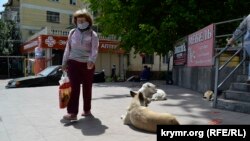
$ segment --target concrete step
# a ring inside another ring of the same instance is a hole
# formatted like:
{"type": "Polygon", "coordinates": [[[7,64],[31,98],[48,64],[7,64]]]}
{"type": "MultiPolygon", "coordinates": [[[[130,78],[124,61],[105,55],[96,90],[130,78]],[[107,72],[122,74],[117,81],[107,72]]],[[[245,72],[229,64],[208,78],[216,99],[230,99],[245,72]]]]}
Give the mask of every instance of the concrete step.
{"type": "Polygon", "coordinates": [[[247,80],[248,76],[246,75],[237,75],[236,82],[241,83],[245,83],[247,80]]]}
{"type": "Polygon", "coordinates": [[[241,91],[246,92],[250,92],[250,84],[244,83],[232,83],[230,87],[230,90],[241,91]]]}
{"type": "Polygon", "coordinates": [[[241,101],[250,102],[250,92],[236,91],[231,90],[227,90],[226,92],[225,90],[224,97],[226,99],[228,99],[241,101]]]}
{"type": "Polygon", "coordinates": [[[219,98],[218,100],[217,98],[217,103],[216,108],[226,110],[237,112],[245,113],[250,114],[250,102],[245,102],[236,100],[232,100],[224,99],[219,98]]]}

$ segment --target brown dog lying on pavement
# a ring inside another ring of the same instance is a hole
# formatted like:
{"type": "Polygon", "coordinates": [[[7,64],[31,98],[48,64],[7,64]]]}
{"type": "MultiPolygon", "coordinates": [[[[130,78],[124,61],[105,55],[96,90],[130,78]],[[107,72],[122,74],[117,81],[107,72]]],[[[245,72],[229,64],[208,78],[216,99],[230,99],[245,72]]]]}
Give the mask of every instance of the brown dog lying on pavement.
{"type": "Polygon", "coordinates": [[[212,101],[213,99],[213,95],[214,95],[213,91],[209,90],[205,92],[203,96],[203,98],[209,101],[212,101]]]}
{"type": "Polygon", "coordinates": [[[130,92],[130,93],[133,98],[131,103],[129,107],[128,108],[126,115],[125,115],[121,117],[123,120],[124,124],[130,124],[138,128],[146,131],[153,132],[155,133],[157,129],[157,125],[179,125],[179,123],[176,118],[172,114],[166,113],[158,113],[151,110],[146,107],[147,105],[147,101],[145,101],[146,99],[143,95],[142,93],[138,92],[138,93],[131,91],[130,92]]]}

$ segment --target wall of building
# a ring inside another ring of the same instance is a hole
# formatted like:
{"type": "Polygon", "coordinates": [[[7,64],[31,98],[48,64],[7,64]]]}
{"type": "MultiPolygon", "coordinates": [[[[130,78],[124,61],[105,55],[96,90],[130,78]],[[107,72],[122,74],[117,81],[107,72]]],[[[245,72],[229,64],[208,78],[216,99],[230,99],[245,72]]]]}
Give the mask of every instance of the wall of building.
{"type": "Polygon", "coordinates": [[[143,64],[142,61],[142,56],[141,58],[140,54],[134,54],[134,50],[132,49],[129,54],[128,57],[129,58],[128,63],[128,67],[126,70],[126,77],[128,78],[131,76],[136,75],[140,75],[140,74],[144,67],[146,65],[149,67],[150,67],[151,72],[151,76],[150,79],[165,79],[166,77],[166,72],[168,69],[168,65],[170,71],[172,71],[173,63],[173,57],[170,57],[170,63],[169,65],[165,62],[164,64],[163,61],[164,57],[161,57],[161,60],[160,57],[160,56],[155,53],[154,54],[154,62],[153,64],[143,64]]]}
{"type": "Polygon", "coordinates": [[[96,62],[96,71],[99,72],[103,70],[105,71],[105,75],[108,76],[112,75],[111,74],[111,71],[112,65],[116,65],[116,75],[120,77],[124,77],[125,74],[124,74],[127,67],[126,57],[128,56],[122,54],[108,53],[99,53],[96,62]]]}
{"type": "MultiPolygon", "coordinates": [[[[160,61],[160,56],[155,53],[154,54],[154,63],[152,64],[143,64],[142,61],[142,57],[138,54],[134,54],[134,50],[133,49],[130,51],[129,58],[129,62],[128,71],[140,71],[144,69],[142,68],[146,65],[150,67],[151,69],[151,71],[166,71],[168,69],[168,65],[167,63],[163,63],[163,58],[162,56],[160,61]]],[[[170,65],[169,69],[172,70],[173,63],[172,62],[174,61],[171,61],[173,59],[171,56],[170,60],[170,64],[169,67],[170,65]]]]}
{"type": "Polygon", "coordinates": [[[20,0],[13,0],[13,4],[12,2],[13,7],[19,7],[20,5],[20,0]]]}
{"type": "MultiPolygon", "coordinates": [[[[212,67],[194,67],[178,66],[174,66],[173,69],[173,78],[174,84],[179,86],[197,91],[203,93],[208,90],[214,90],[214,81],[215,77],[214,72],[214,68],[212,67]]],[[[235,79],[236,80],[238,74],[242,74],[242,67],[235,72],[233,76],[228,79],[222,86],[219,90],[221,91],[226,90],[230,87],[231,81],[232,83],[235,79]]],[[[224,68],[226,69],[221,70],[219,78],[219,82],[220,82],[235,68],[229,67],[224,68]]]]}
{"type": "Polygon", "coordinates": [[[59,29],[65,29],[70,26],[70,15],[72,15],[75,11],[84,7],[84,4],[80,1],[82,0],[77,0],[77,4],[75,5],[71,5],[68,0],[61,0],[58,2],[50,1],[48,0],[44,1],[24,0],[20,0],[20,25],[23,41],[27,41],[25,40],[30,36],[39,31],[43,28],[47,26],[48,27],[59,29]],[[55,23],[47,22],[47,11],[57,12],[60,13],[60,18],[59,23],[55,23]]]}

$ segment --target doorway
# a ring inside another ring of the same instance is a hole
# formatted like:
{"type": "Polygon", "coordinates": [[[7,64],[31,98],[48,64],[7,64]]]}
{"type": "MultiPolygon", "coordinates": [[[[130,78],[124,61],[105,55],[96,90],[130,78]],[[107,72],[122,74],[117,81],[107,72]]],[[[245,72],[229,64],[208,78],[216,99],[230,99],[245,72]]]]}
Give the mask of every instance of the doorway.
{"type": "Polygon", "coordinates": [[[64,52],[64,50],[58,49],[53,49],[52,52],[53,57],[52,61],[52,65],[61,65],[62,63],[63,56],[64,52]]]}

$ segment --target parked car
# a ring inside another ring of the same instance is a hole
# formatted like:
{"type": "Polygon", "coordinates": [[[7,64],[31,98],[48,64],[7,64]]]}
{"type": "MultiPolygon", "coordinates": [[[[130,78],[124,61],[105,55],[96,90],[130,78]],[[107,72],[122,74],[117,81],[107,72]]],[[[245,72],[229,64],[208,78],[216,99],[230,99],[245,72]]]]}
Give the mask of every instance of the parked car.
{"type": "MultiPolygon", "coordinates": [[[[6,86],[6,88],[11,88],[26,87],[43,86],[55,85],[59,85],[59,81],[61,78],[63,72],[60,65],[56,65],[58,66],[50,66],[45,69],[36,75],[32,76],[23,77],[10,80],[6,86]]],[[[105,75],[103,71],[101,72],[95,72],[94,74],[94,78],[93,83],[104,82],[105,82],[105,75]]]]}

